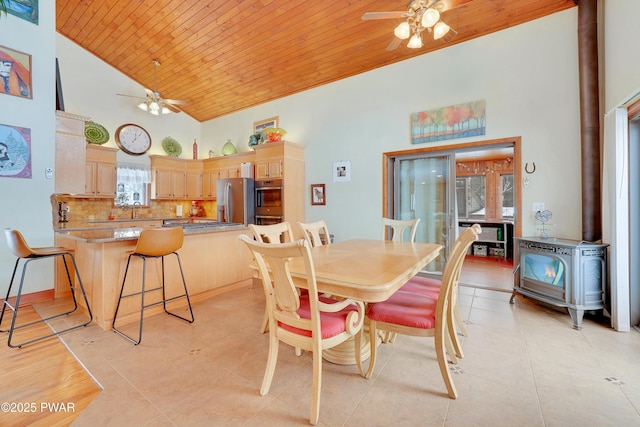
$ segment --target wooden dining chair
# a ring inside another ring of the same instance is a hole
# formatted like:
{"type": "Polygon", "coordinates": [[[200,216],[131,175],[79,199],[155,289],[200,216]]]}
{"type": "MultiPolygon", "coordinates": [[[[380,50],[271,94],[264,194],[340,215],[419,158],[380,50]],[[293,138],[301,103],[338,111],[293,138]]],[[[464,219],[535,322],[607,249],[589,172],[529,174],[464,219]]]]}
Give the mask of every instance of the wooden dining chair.
{"type": "MultiPolygon", "coordinates": [[[[452,293],[450,307],[450,317],[448,320],[450,324],[449,330],[455,351],[455,355],[459,358],[463,358],[463,352],[457,334],[456,327],[459,329],[461,334],[466,337],[468,333],[466,326],[463,321],[458,302],[458,297],[459,271],[452,288],[452,293]]],[[[415,276],[401,287],[400,290],[417,293],[432,297],[437,297],[440,291],[441,285],[441,280],[420,276],[415,276]]],[[[477,224],[470,226],[478,236],[481,232],[481,226],[477,224]]],[[[461,233],[457,240],[461,240],[463,238],[461,233]]]]}
{"type": "Polygon", "coordinates": [[[249,224],[248,226],[254,235],[255,239],[258,241],[266,243],[281,243],[293,241],[293,232],[291,226],[288,222],[284,221],[276,224],[262,225],[249,224]]]}
{"type": "MultiPolygon", "coordinates": [[[[265,243],[284,243],[293,241],[293,232],[289,223],[285,221],[277,224],[261,225],[249,224],[248,226],[257,241],[265,243]]],[[[268,330],[268,315],[267,308],[265,308],[265,312],[263,318],[260,331],[265,334],[268,330]]]]}
{"type": "Polygon", "coordinates": [[[417,218],[408,220],[400,220],[383,217],[382,219],[383,227],[383,240],[387,240],[390,233],[392,241],[407,241],[414,242],[417,230],[417,226],[421,218],[417,218]],[[408,239],[404,239],[405,231],[408,231],[408,239]]]}
{"type": "Polygon", "coordinates": [[[364,306],[362,302],[349,299],[339,300],[318,296],[314,265],[308,242],[304,240],[276,245],[258,242],[242,234],[241,239],[250,249],[256,261],[266,297],[269,320],[269,348],[267,365],[260,392],[263,396],[269,393],[278,357],[279,341],[312,352],[313,362],[313,376],[310,421],[314,426],[318,421],[321,395],[322,351],[335,346],[353,337],[355,344],[354,351],[360,348],[361,336],[359,332],[362,328],[364,317],[364,306]],[[301,258],[305,267],[306,284],[310,292],[299,296],[287,265],[295,258],[301,258]]]}
{"type": "Polygon", "coordinates": [[[453,246],[444,269],[441,287],[437,299],[416,293],[399,290],[386,301],[370,304],[367,313],[367,318],[369,322],[370,346],[371,355],[368,371],[364,372],[360,353],[356,352],[356,362],[361,374],[366,378],[370,378],[374,370],[377,356],[377,348],[376,341],[379,331],[388,331],[403,335],[434,337],[437,361],[450,398],[457,399],[457,392],[449,368],[446,354],[447,348],[449,322],[447,320],[453,285],[460,272],[467,251],[470,245],[479,238],[475,228],[470,227],[462,233],[453,246]]]}
{"type": "Polygon", "coordinates": [[[320,220],[313,222],[309,223],[305,223],[299,222],[297,223],[305,238],[309,243],[311,247],[315,247],[320,246],[327,245],[331,244],[331,238],[329,233],[328,228],[324,220],[320,220]]]}

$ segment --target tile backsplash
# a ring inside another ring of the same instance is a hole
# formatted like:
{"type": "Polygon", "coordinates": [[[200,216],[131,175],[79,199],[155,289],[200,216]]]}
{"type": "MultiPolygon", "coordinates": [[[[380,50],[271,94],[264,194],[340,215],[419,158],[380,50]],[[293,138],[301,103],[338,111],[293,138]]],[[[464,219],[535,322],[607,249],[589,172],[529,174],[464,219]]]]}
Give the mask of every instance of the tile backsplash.
{"type": "MultiPolygon", "coordinates": [[[[51,198],[53,217],[53,222],[56,223],[58,219],[57,211],[58,209],[58,202],[65,202],[69,208],[67,219],[70,222],[80,222],[108,220],[110,215],[113,215],[114,219],[129,219],[133,216],[130,207],[123,208],[118,206],[113,206],[113,199],[87,198],[77,198],[66,196],[61,196],[53,195],[51,198]]],[[[182,217],[188,217],[191,206],[191,201],[185,200],[152,200],[149,205],[138,208],[138,218],[169,218],[176,217],[176,206],[182,205],[182,217]]],[[[202,208],[199,216],[215,218],[217,214],[215,201],[205,201],[197,201],[202,208]]]]}

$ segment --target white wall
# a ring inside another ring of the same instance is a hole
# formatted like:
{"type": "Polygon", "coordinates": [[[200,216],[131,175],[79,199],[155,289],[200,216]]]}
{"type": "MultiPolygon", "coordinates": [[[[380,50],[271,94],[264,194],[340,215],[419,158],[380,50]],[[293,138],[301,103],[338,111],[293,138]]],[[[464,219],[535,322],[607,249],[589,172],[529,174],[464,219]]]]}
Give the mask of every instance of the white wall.
{"type": "Polygon", "coordinates": [[[604,113],[618,106],[631,95],[640,92],[640,50],[636,45],[638,19],[640,15],[640,2],[636,0],[606,0],[604,4],[604,43],[603,54],[605,66],[604,78],[605,86],[605,106],[604,113]]]}
{"type": "MultiPolygon", "coordinates": [[[[35,247],[49,246],[53,245],[53,236],[49,196],[54,192],[54,179],[46,180],[44,171],[48,167],[54,168],[55,98],[55,41],[53,37],[55,16],[54,2],[40,2],[39,26],[10,15],[0,17],[0,45],[32,55],[32,89],[33,99],[26,99],[0,93],[0,123],[7,125],[17,126],[31,129],[32,179],[20,178],[0,177],[0,227],[17,229],[22,232],[29,244],[35,247]]],[[[25,286],[25,293],[52,288],[53,263],[46,261],[40,261],[31,264],[29,268],[29,284],[25,286]]],[[[0,238],[0,298],[4,298],[9,282],[15,259],[6,246],[4,235],[0,238]]]]}
{"type": "Polygon", "coordinates": [[[309,194],[305,194],[306,220],[325,219],[338,240],[359,237],[378,238],[381,227],[382,199],[382,152],[418,148],[426,145],[411,145],[409,123],[411,113],[485,98],[487,107],[487,136],[453,140],[449,144],[517,136],[522,136],[522,163],[535,163],[537,170],[531,177],[531,186],[523,191],[523,235],[531,235],[536,233],[531,207],[533,202],[544,202],[553,213],[553,234],[559,237],[581,239],[581,227],[579,105],[577,55],[577,9],[573,8],[542,19],[278,100],[204,123],[203,134],[217,136],[217,153],[227,137],[238,143],[239,149],[244,150],[254,121],[279,115],[280,126],[288,131],[285,139],[305,145],[305,186],[315,183],[326,183],[327,206],[310,206],[309,194]],[[332,183],[332,161],[351,160],[352,182],[332,183]]]}

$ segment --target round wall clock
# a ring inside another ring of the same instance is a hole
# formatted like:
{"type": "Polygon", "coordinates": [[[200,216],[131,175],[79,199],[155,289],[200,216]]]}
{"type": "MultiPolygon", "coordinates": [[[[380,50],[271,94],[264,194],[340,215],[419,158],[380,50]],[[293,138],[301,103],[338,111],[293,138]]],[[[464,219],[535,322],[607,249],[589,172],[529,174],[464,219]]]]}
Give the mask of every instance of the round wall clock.
{"type": "Polygon", "coordinates": [[[135,124],[124,124],[117,128],[115,135],[115,141],[119,148],[131,155],[141,155],[147,152],[151,146],[151,138],[148,132],[140,126],[135,124]]]}

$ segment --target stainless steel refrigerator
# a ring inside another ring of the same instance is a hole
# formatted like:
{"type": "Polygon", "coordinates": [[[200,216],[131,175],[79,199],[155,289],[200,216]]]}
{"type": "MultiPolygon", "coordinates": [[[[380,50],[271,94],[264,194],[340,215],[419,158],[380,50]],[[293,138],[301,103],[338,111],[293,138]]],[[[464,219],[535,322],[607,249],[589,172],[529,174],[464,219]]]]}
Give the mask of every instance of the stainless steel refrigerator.
{"type": "Polygon", "coordinates": [[[254,180],[249,178],[229,178],[217,180],[216,190],[218,221],[222,222],[239,223],[246,225],[255,223],[255,203],[254,180]]]}

